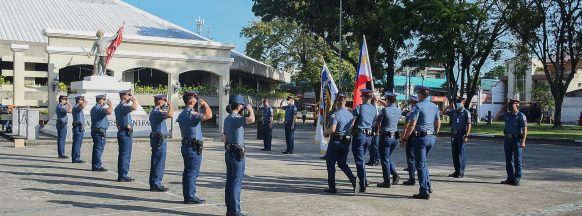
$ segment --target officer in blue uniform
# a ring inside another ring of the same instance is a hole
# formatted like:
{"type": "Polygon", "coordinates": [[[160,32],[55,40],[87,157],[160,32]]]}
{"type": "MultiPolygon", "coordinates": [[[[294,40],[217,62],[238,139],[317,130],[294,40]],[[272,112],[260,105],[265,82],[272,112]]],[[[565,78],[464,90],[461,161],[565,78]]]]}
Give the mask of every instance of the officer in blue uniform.
{"type": "MultiPolygon", "coordinates": [[[[416,184],[415,178],[416,166],[415,168],[414,147],[414,137],[410,136],[407,142],[401,142],[400,147],[405,147],[406,152],[407,168],[404,170],[408,171],[409,177],[408,181],[403,182],[403,185],[407,185],[412,186],[416,184]]],[[[414,115],[414,109],[418,100],[417,96],[411,95],[410,94],[408,103],[411,110],[406,114],[405,118],[405,122],[402,134],[407,134],[406,130],[408,126],[412,120],[414,115]]]]}
{"type": "Polygon", "coordinates": [[[379,187],[387,188],[391,187],[390,179],[390,175],[393,174],[393,184],[397,184],[400,178],[396,171],[391,155],[395,148],[399,142],[400,134],[398,130],[398,123],[403,112],[396,106],[396,95],[391,92],[386,92],[385,95],[387,103],[386,107],[380,111],[376,121],[376,126],[378,133],[380,136],[380,149],[379,147],[383,176],[383,182],[376,185],[379,187]]]}
{"type": "Polygon", "coordinates": [[[362,104],[357,107],[353,111],[353,117],[354,119],[352,129],[351,129],[353,137],[352,153],[356,164],[358,178],[360,187],[359,192],[365,192],[368,185],[366,174],[366,169],[364,159],[367,148],[371,143],[372,129],[373,123],[377,115],[377,110],[371,103],[372,95],[372,91],[368,89],[361,89],[362,104]]]}
{"type": "Polygon", "coordinates": [[[83,112],[83,109],[86,107],[87,103],[84,98],[84,96],[78,96],[74,98],[76,103],[72,110],[72,118],[73,116],[72,131],[73,135],[72,150],[71,157],[72,155],[72,163],[83,163],[86,161],[80,160],[80,151],[82,144],[84,136],[85,128],[85,120],[83,112]]]}
{"type": "Polygon", "coordinates": [[[345,107],[346,101],[346,96],[338,93],[335,111],[330,117],[331,121],[324,133],[324,135],[331,137],[325,157],[327,166],[328,180],[328,188],[324,189],[325,192],[330,193],[337,193],[335,177],[336,170],[335,165],[337,162],[338,167],[342,170],[351,182],[354,194],[356,193],[357,181],[350,168],[347,164],[347,159],[351,140],[350,131],[350,127],[352,126],[353,116],[345,107]]]}
{"type": "Polygon", "coordinates": [[[183,194],[184,198],[184,204],[203,204],[207,202],[204,199],[200,198],[196,192],[197,176],[198,178],[201,164],[203,147],[203,140],[201,126],[202,122],[212,118],[212,111],[207,102],[199,98],[199,92],[195,91],[191,91],[184,94],[182,98],[186,106],[182,112],[178,116],[177,121],[181,130],[182,140],[181,152],[184,160],[184,171],[182,177],[183,194]]]}
{"type": "Polygon", "coordinates": [[[243,178],[245,170],[245,160],[244,156],[245,152],[244,137],[244,124],[253,124],[255,120],[254,112],[251,105],[245,105],[245,102],[242,96],[238,95],[231,95],[229,98],[229,103],[232,110],[224,121],[224,126],[225,160],[227,171],[226,175],[225,196],[225,204],[227,208],[226,216],[238,216],[243,215],[240,206],[240,198],[243,178]],[[248,117],[244,115],[246,109],[248,112],[248,117]]]}
{"type": "Polygon", "coordinates": [[[506,180],[502,181],[501,184],[505,184],[519,186],[522,174],[522,152],[525,147],[528,132],[527,127],[527,119],[525,115],[518,110],[519,101],[513,99],[509,101],[507,108],[508,112],[505,113],[505,128],[504,132],[505,136],[504,148],[506,161],[506,168],[507,176],[506,180]]]}
{"type": "Polygon", "coordinates": [[[56,113],[57,119],[56,123],[57,135],[57,140],[58,158],[62,159],[66,159],[69,157],[65,155],[65,145],[67,133],[67,129],[68,119],[67,113],[71,113],[72,109],[71,105],[68,102],[68,97],[62,94],[59,98],[59,103],[56,108],[56,113]]]}
{"type": "Polygon", "coordinates": [[[107,116],[113,114],[113,106],[110,100],[106,98],[106,95],[96,95],[96,105],[92,108],[90,113],[91,119],[91,135],[93,140],[92,159],[92,171],[107,171],[107,169],[102,166],[102,156],[106,142],[106,132],[109,125],[109,121],[107,116]]]}
{"type": "MultiPolygon", "coordinates": [[[[373,131],[371,144],[369,150],[369,161],[365,164],[368,166],[376,166],[380,164],[380,146],[379,148],[380,142],[380,134],[377,133],[377,131],[373,131]]],[[[381,100],[379,100],[375,97],[373,97],[372,100],[372,104],[376,109],[378,114],[382,109],[381,105],[379,104],[381,100]]]]}
{"type": "Polygon", "coordinates": [[[132,144],[133,122],[131,116],[131,112],[135,111],[138,107],[138,103],[136,99],[131,94],[130,90],[124,90],[119,92],[119,94],[121,101],[116,107],[114,111],[116,119],[117,133],[117,139],[119,147],[118,160],[118,182],[131,182],[135,180],[127,175],[130,167],[131,156],[132,150],[132,144]]]}
{"type": "Polygon", "coordinates": [[[408,124],[407,132],[402,139],[406,142],[410,136],[414,136],[414,152],[416,163],[416,167],[418,174],[418,180],[420,185],[419,194],[412,195],[414,199],[429,199],[432,191],[427,161],[427,157],[436,140],[436,134],[438,134],[440,127],[440,119],[439,110],[437,106],[429,100],[430,89],[423,86],[419,86],[417,91],[419,100],[420,102],[416,104],[412,121],[408,124]]]}
{"type": "Polygon", "coordinates": [[[453,104],[449,105],[448,109],[444,110],[441,114],[447,114],[450,118],[452,130],[451,133],[451,143],[453,163],[454,167],[454,172],[448,176],[450,177],[459,178],[463,178],[465,169],[466,161],[466,146],[469,134],[471,130],[471,113],[466,109],[464,107],[465,98],[459,97],[455,102],[456,109],[453,106],[453,104]]]}
{"type": "MultiPolygon", "coordinates": [[[[281,153],[286,154],[293,154],[294,146],[294,136],[297,114],[297,109],[295,105],[294,104],[294,98],[290,96],[287,99],[287,101],[288,105],[284,106],[281,106],[285,111],[285,132],[286,146],[286,150],[281,153]]],[[[283,101],[281,101],[281,105],[282,105],[283,101]]]]}
{"type": "Polygon", "coordinates": [[[269,99],[264,99],[263,102],[262,123],[262,131],[264,148],[260,150],[263,151],[271,151],[272,135],[273,117],[274,117],[272,108],[269,104],[269,99]]]}
{"type": "Polygon", "coordinates": [[[149,177],[150,191],[159,192],[166,192],[168,188],[162,185],[162,181],[164,172],[167,148],[167,139],[169,135],[166,123],[166,119],[174,117],[173,116],[174,111],[172,103],[168,103],[166,95],[154,95],[154,102],[155,106],[149,116],[149,119],[151,127],[150,140],[150,144],[152,152],[151,159],[150,173],[149,177]]]}

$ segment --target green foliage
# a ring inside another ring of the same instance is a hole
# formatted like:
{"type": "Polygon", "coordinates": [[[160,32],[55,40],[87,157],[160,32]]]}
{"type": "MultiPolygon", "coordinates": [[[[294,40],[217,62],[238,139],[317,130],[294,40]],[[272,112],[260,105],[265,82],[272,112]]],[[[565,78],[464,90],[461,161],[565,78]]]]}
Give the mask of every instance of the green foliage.
{"type": "Polygon", "coordinates": [[[277,110],[273,117],[275,121],[280,121],[284,119],[285,113],[282,111],[277,110]]]}
{"type": "Polygon", "coordinates": [[[7,85],[11,84],[9,80],[4,76],[1,76],[0,74],[0,85],[7,85]]]}
{"type": "Polygon", "coordinates": [[[142,86],[136,83],[136,84],[133,85],[133,93],[136,94],[167,94],[167,86],[164,86],[160,85],[157,87],[146,86],[142,86]]]}
{"type": "Polygon", "coordinates": [[[554,100],[553,100],[550,87],[547,84],[543,83],[538,83],[533,86],[532,92],[532,96],[533,100],[538,102],[542,109],[547,111],[554,108],[555,104],[554,100]]]}
{"type": "Polygon", "coordinates": [[[57,88],[59,92],[69,92],[70,90],[70,86],[68,85],[63,82],[59,82],[57,88]]]}
{"type": "Polygon", "coordinates": [[[504,75],[506,68],[502,65],[498,65],[490,70],[486,73],[484,74],[482,78],[485,79],[499,79],[504,75]]]}
{"type": "Polygon", "coordinates": [[[257,90],[257,89],[243,87],[239,86],[236,86],[231,89],[230,94],[239,94],[245,96],[256,97],[261,98],[282,99],[292,94],[279,90],[275,90],[261,89],[257,90]]]}

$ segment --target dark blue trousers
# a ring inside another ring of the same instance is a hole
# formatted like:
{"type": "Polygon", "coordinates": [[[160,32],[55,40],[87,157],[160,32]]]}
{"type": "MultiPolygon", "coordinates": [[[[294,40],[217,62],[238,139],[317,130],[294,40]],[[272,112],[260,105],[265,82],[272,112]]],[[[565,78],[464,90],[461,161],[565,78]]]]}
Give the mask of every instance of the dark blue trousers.
{"type": "Polygon", "coordinates": [[[81,160],[80,157],[80,151],[82,144],[84,136],[84,130],[81,130],[82,127],[76,126],[74,126],[72,130],[73,134],[72,150],[71,153],[72,161],[77,161],[81,160]]]}
{"type": "Polygon", "coordinates": [[[371,143],[371,137],[367,136],[363,133],[358,133],[353,140],[352,147],[352,151],[353,155],[356,165],[357,171],[357,175],[359,179],[360,188],[366,188],[367,180],[366,176],[365,155],[367,148],[371,143]]]}
{"type": "Polygon", "coordinates": [[[391,155],[395,147],[399,142],[397,139],[388,137],[384,135],[381,139],[380,144],[380,160],[382,167],[383,178],[385,183],[390,183],[390,174],[395,175],[396,173],[391,157],[391,155]]]}
{"type": "Polygon", "coordinates": [[[167,143],[166,139],[162,140],[156,139],[150,139],[150,144],[152,152],[151,158],[151,162],[149,180],[150,187],[161,187],[165,168],[166,155],[167,151],[167,143]]]}
{"type": "Polygon", "coordinates": [[[415,181],[415,175],[414,175],[416,170],[414,152],[414,137],[412,136],[410,136],[406,144],[406,157],[408,169],[409,179],[413,181],[415,181]]]}
{"type": "Polygon", "coordinates": [[[419,193],[420,195],[424,195],[428,196],[431,188],[430,177],[428,165],[428,155],[435,143],[436,139],[435,135],[427,135],[420,137],[415,137],[414,139],[415,143],[414,148],[416,163],[416,167],[418,174],[418,181],[420,186],[419,193]]]}
{"type": "Polygon", "coordinates": [[[294,149],[294,134],[295,128],[293,128],[291,127],[291,123],[287,123],[286,125],[285,123],[285,129],[286,147],[286,152],[292,153],[294,149]]]}
{"type": "Polygon", "coordinates": [[[379,148],[380,142],[380,136],[372,136],[372,140],[369,149],[370,162],[375,162],[379,160],[380,160],[380,146],[379,148]]]}
{"type": "Polygon", "coordinates": [[[225,159],[227,171],[226,179],[225,192],[225,204],[227,208],[227,215],[242,215],[241,211],[240,202],[240,197],[241,193],[242,185],[245,169],[245,161],[244,156],[242,156],[236,152],[231,150],[226,150],[225,155],[225,159]]]}
{"type": "Polygon", "coordinates": [[[271,150],[272,136],[272,128],[270,128],[268,123],[263,123],[262,126],[262,131],[264,148],[268,150],[271,150]]]}
{"type": "Polygon", "coordinates": [[[338,166],[344,173],[348,178],[351,181],[355,180],[355,177],[352,172],[350,168],[347,164],[347,159],[349,151],[349,145],[350,145],[349,141],[342,142],[335,140],[336,141],[331,141],[326,152],[326,159],[328,179],[328,189],[336,189],[336,184],[335,177],[336,171],[335,164],[337,163],[338,166]]]}
{"type": "Polygon", "coordinates": [[[58,155],[59,157],[63,157],[66,156],[65,153],[65,145],[67,133],[67,125],[59,126],[58,125],[56,126],[57,130],[57,143],[58,155]]]}
{"type": "Polygon", "coordinates": [[[452,149],[452,154],[454,169],[455,169],[455,173],[460,175],[464,175],[465,168],[466,162],[466,143],[464,143],[464,134],[453,134],[451,145],[452,149]]]}
{"type": "Polygon", "coordinates": [[[92,168],[93,170],[98,169],[103,167],[102,164],[102,160],[101,160],[104,149],[106,142],[106,137],[102,135],[92,131],[91,134],[93,140],[92,161],[92,168]]]}
{"type": "Polygon", "coordinates": [[[118,160],[118,177],[119,179],[124,178],[129,178],[128,173],[130,166],[131,157],[132,149],[132,136],[126,131],[119,131],[117,134],[117,138],[119,147],[118,160]]]}
{"type": "Polygon", "coordinates": [[[182,177],[183,195],[185,201],[190,201],[198,199],[196,195],[196,190],[197,178],[199,174],[201,163],[202,157],[201,153],[199,156],[197,149],[192,147],[191,145],[182,145],[181,150],[184,162],[184,171],[182,177]]]}
{"type": "Polygon", "coordinates": [[[521,178],[522,174],[522,148],[520,148],[520,138],[514,138],[510,139],[506,138],[504,144],[505,157],[506,161],[507,180],[514,182],[519,182],[521,178]]]}

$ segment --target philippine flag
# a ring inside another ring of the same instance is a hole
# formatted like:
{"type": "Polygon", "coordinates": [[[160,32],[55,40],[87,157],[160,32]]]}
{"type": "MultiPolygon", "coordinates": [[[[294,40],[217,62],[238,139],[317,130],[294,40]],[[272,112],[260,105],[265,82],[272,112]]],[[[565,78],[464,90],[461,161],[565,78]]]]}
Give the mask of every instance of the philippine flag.
{"type": "Polygon", "coordinates": [[[368,82],[371,82],[371,90],[374,90],[372,72],[367,47],[365,36],[363,36],[363,41],[361,46],[360,55],[354,91],[354,95],[352,109],[354,109],[362,103],[361,94],[360,90],[365,89],[368,82]]]}

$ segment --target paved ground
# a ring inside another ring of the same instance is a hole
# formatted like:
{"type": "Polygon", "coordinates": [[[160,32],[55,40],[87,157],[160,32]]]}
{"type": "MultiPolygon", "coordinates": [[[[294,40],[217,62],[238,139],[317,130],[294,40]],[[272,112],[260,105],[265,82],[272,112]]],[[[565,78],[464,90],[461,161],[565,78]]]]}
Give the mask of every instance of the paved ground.
{"type": "MultiPolygon", "coordinates": [[[[520,187],[496,184],[505,177],[503,146],[496,140],[471,140],[468,149],[468,166],[465,179],[453,179],[446,177],[451,171],[450,145],[446,143],[447,138],[441,137],[430,156],[430,165],[434,191],[429,201],[409,199],[410,195],[417,192],[418,187],[397,185],[389,189],[369,188],[368,193],[354,195],[349,192],[349,184],[343,173],[338,172],[339,195],[327,195],[320,192],[326,185],[326,174],[324,162],[318,159],[318,146],[313,144],[313,127],[301,126],[297,132],[296,154],[289,156],[279,154],[283,149],[283,129],[279,126],[274,133],[274,151],[269,153],[260,152],[261,142],[255,139],[254,129],[248,130],[247,135],[248,150],[246,175],[243,184],[242,209],[250,215],[510,215],[582,215],[582,147],[530,143],[525,151],[524,177],[520,187]]],[[[172,190],[167,193],[153,193],[148,191],[147,178],[149,174],[150,150],[147,143],[135,143],[130,174],[138,180],[132,183],[116,183],[117,144],[107,144],[104,156],[104,165],[112,171],[105,173],[90,172],[90,164],[72,164],[67,161],[56,159],[56,147],[43,145],[17,149],[11,148],[5,141],[0,148],[0,199],[0,215],[161,215],[221,215],[225,214],[224,194],[225,169],[222,144],[215,142],[207,143],[198,186],[199,194],[208,200],[208,205],[182,205],[181,176],[183,164],[178,143],[171,143],[168,149],[168,159],[164,181],[172,190]]],[[[381,171],[379,167],[368,167],[369,179],[372,184],[381,181],[381,171]]],[[[394,152],[398,169],[405,168],[404,152],[400,149],[394,152]]],[[[84,160],[90,160],[91,143],[85,143],[81,153],[84,160]]],[[[355,171],[350,153],[350,164],[355,171]]],[[[71,147],[67,143],[67,154],[71,147]]]]}

